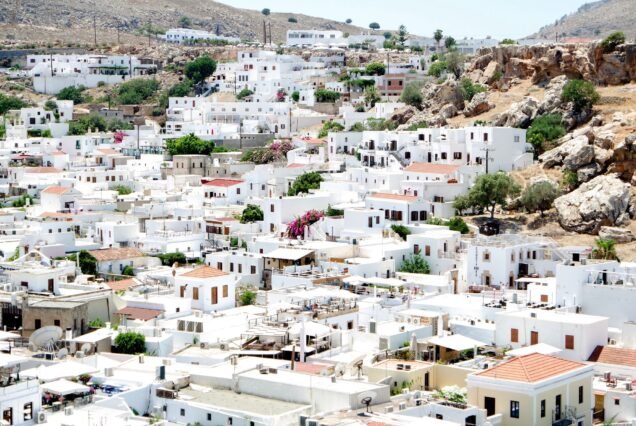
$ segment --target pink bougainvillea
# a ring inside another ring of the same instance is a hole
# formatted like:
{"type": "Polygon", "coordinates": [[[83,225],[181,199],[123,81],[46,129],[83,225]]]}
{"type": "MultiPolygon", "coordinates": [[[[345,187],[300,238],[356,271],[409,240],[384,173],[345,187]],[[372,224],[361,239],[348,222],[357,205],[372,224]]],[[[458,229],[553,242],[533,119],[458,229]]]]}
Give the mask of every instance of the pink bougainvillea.
{"type": "Polygon", "coordinates": [[[114,134],[114,143],[122,143],[125,136],[129,136],[125,133],[120,131],[116,131],[114,134]]]}
{"type": "Polygon", "coordinates": [[[304,230],[306,226],[309,226],[321,219],[324,215],[323,211],[315,210],[310,210],[305,213],[302,216],[298,217],[288,224],[287,233],[290,238],[296,238],[304,235],[304,230]]]}

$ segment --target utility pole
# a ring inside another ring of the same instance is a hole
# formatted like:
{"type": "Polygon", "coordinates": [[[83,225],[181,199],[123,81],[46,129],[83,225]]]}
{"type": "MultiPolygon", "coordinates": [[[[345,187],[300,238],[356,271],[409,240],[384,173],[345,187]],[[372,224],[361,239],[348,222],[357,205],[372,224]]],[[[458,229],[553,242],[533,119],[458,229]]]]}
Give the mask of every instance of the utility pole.
{"type": "Polygon", "coordinates": [[[495,149],[489,148],[485,147],[487,148],[482,148],[481,151],[484,151],[486,156],[485,158],[486,162],[485,167],[485,173],[488,174],[489,172],[489,153],[495,151],[495,149]]]}
{"type": "Polygon", "coordinates": [[[97,41],[96,24],[96,15],[93,16],[93,20],[94,38],[94,46],[97,47],[97,41]]]}
{"type": "Polygon", "coordinates": [[[265,20],[263,20],[263,44],[266,45],[267,43],[267,29],[265,20]]]}
{"type": "Polygon", "coordinates": [[[269,34],[269,42],[271,46],[272,43],[272,39],[271,26],[271,22],[268,22],[269,34]]]}
{"type": "Polygon", "coordinates": [[[149,20],[148,25],[148,44],[150,47],[151,42],[152,22],[153,21],[149,20]]]}
{"type": "Polygon", "coordinates": [[[117,43],[119,46],[120,42],[120,26],[118,23],[117,28],[117,43]]]}

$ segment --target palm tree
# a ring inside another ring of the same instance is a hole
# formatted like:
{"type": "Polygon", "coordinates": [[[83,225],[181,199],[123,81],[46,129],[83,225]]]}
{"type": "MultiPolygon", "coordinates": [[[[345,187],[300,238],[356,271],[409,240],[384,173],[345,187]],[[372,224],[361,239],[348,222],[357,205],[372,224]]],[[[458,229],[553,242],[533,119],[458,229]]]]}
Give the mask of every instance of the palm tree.
{"type": "Polygon", "coordinates": [[[615,241],[611,239],[598,238],[595,242],[596,246],[592,252],[592,258],[596,259],[609,260],[619,260],[616,252],[615,241]]]}
{"type": "Polygon", "coordinates": [[[434,33],[433,39],[434,38],[436,41],[438,46],[438,50],[440,47],[440,41],[442,40],[443,36],[443,32],[441,29],[437,29],[434,33]]]}

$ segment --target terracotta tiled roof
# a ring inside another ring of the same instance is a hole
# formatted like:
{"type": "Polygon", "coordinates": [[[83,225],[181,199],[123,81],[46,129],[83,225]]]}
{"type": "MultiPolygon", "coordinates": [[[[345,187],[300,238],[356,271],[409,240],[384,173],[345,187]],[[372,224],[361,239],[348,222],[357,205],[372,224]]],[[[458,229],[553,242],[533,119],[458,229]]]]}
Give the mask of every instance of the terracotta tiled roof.
{"type": "Polygon", "coordinates": [[[287,168],[304,168],[308,166],[305,164],[296,163],[292,163],[288,165],[287,168]]]}
{"type": "Polygon", "coordinates": [[[50,186],[41,191],[42,193],[51,194],[63,194],[68,192],[72,190],[73,189],[69,187],[55,186],[50,186]]]}
{"type": "Polygon", "coordinates": [[[61,156],[66,155],[66,153],[62,151],[56,151],[49,153],[49,155],[54,156],[61,156]]]}
{"type": "Polygon", "coordinates": [[[25,170],[26,173],[61,173],[62,171],[63,170],[53,167],[27,167],[25,170]]]}
{"type": "Polygon", "coordinates": [[[606,364],[621,365],[625,366],[636,367],[636,349],[612,347],[613,346],[602,346],[598,345],[594,350],[588,361],[606,364]]]}
{"type": "Polygon", "coordinates": [[[202,266],[181,275],[182,277],[197,278],[213,278],[222,276],[229,275],[229,274],[220,270],[206,265],[207,266],[202,266]]]}
{"type": "Polygon", "coordinates": [[[118,155],[121,153],[111,148],[100,148],[96,150],[103,155],[118,155]]]}
{"type": "Polygon", "coordinates": [[[222,217],[220,218],[214,218],[206,220],[209,222],[228,222],[237,221],[239,220],[233,217],[222,217]]]}
{"type": "Polygon", "coordinates": [[[135,286],[140,285],[138,281],[133,278],[128,278],[130,279],[126,279],[118,281],[111,281],[106,283],[110,289],[111,288],[114,291],[125,291],[135,286]]]}
{"type": "Polygon", "coordinates": [[[376,198],[393,200],[406,201],[413,201],[417,200],[417,196],[407,195],[396,194],[386,193],[373,193],[368,197],[376,198]]]}
{"type": "Polygon", "coordinates": [[[538,353],[533,353],[527,355],[516,357],[475,375],[479,376],[521,382],[534,383],[581,368],[586,367],[586,364],[580,363],[538,353]]]}
{"type": "Polygon", "coordinates": [[[123,315],[131,319],[137,319],[141,320],[146,321],[153,319],[161,315],[164,312],[160,310],[140,308],[130,307],[126,307],[115,312],[115,314],[123,315]]]}
{"type": "Polygon", "coordinates": [[[55,212],[45,212],[39,215],[39,217],[44,218],[56,218],[65,219],[69,220],[73,218],[73,214],[69,213],[55,212]]]}
{"type": "Polygon", "coordinates": [[[107,249],[91,250],[93,251],[88,252],[93,256],[99,261],[107,261],[127,259],[142,257],[144,257],[144,253],[135,248],[109,248],[107,249]]]}
{"type": "Polygon", "coordinates": [[[225,187],[227,187],[237,185],[244,182],[242,180],[228,179],[214,179],[203,184],[206,186],[225,187]]]}
{"type": "Polygon", "coordinates": [[[404,170],[408,172],[420,173],[441,174],[447,174],[454,173],[460,167],[456,165],[443,164],[425,163],[413,163],[404,169],[404,170]]]}

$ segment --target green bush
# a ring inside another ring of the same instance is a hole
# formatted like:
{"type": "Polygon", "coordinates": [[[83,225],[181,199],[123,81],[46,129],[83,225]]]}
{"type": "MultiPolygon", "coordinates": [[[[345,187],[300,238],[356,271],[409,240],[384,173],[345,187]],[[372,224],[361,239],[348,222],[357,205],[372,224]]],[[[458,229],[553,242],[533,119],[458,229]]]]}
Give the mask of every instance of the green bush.
{"type": "Polygon", "coordinates": [[[560,138],[566,134],[566,130],[562,123],[562,118],[560,114],[554,113],[556,114],[549,114],[537,117],[527,131],[527,140],[534,148],[535,158],[546,150],[546,142],[550,142],[560,138]]]}
{"type": "Polygon", "coordinates": [[[215,147],[214,142],[203,140],[191,133],[185,136],[176,139],[168,140],[166,143],[166,148],[169,154],[173,156],[176,155],[209,155],[215,147]]]}
{"type": "Polygon", "coordinates": [[[578,179],[578,175],[575,171],[567,170],[563,172],[563,175],[561,183],[561,184],[564,189],[569,191],[575,189],[579,184],[578,179]]]}
{"type": "Polygon", "coordinates": [[[289,17],[288,20],[289,23],[296,23],[298,22],[296,18],[294,17],[289,17]]]}
{"type": "Polygon", "coordinates": [[[241,100],[247,97],[252,95],[254,93],[250,89],[244,88],[236,95],[237,99],[241,100]]]}
{"type": "Polygon", "coordinates": [[[291,97],[294,102],[298,102],[300,99],[300,95],[299,91],[294,91],[293,93],[292,91],[291,97]]]}
{"type": "Polygon", "coordinates": [[[600,96],[591,82],[583,80],[570,80],[564,85],[562,93],[562,100],[566,102],[572,102],[574,106],[575,111],[580,112],[591,109],[594,104],[598,102],[600,96]]]}
{"type": "Polygon", "coordinates": [[[314,97],[315,95],[316,102],[330,102],[332,103],[336,101],[340,98],[340,93],[331,90],[325,89],[319,89],[314,92],[314,97]]]}
{"type": "Polygon", "coordinates": [[[434,62],[429,66],[428,73],[429,76],[433,76],[439,78],[443,73],[443,72],[447,71],[447,64],[444,60],[439,60],[434,62]]]}
{"type": "Polygon", "coordinates": [[[503,38],[505,39],[501,40],[499,44],[502,45],[515,45],[518,43],[514,40],[509,38],[503,38]]]}
{"type": "Polygon", "coordinates": [[[292,184],[288,192],[288,196],[295,196],[301,193],[308,193],[312,189],[320,189],[320,184],[323,180],[322,176],[316,172],[308,172],[296,178],[292,184]]]}
{"type": "Polygon", "coordinates": [[[44,105],[44,109],[48,111],[53,111],[57,109],[58,107],[57,103],[54,100],[50,99],[46,101],[44,105]]]}
{"type": "Polygon", "coordinates": [[[366,122],[366,126],[368,130],[374,131],[393,130],[397,129],[397,123],[391,119],[377,118],[369,118],[366,122]]]}
{"type": "Polygon", "coordinates": [[[450,230],[457,231],[461,233],[462,234],[466,234],[470,232],[470,230],[463,218],[457,216],[450,219],[446,222],[446,226],[448,226],[450,230]]]}
{"type": "Polygon", "coordinates": [[[421,82],[414,81],[409,83],[404,87],[401,95],[400,100],[408,105],[420,108],[423,101],[423,97],[421,91],[421,82]]]}
{"type": "Polygon", "coordinates": [[[174,252],[172,253],[168,253],[160,254],[157,256],[161,261],[163,266],[172,266],[176,263],[181,264],[186,264],[186,258],[184,254],[179,252],[174,252]]]}
{"type": "Polygon", "coordinates": [[[521,204],[527,211],[532,212],[539,211],[541,216],[543,216],[545,211],[550,209],[554,201],[560,194],[559,190],[551,182],[545,181],[541,181],[536,183],[535,183],[525,189],[521,197],[521,204]]]}
{"type": "Polygon", "coordinates": [[[116,353],[131,354],[139,354],[145,352],[145,337],[143,334],[136,332],[130,331],[118,334],[114,341],[116,353]]]}
{"type": "Polygon", "coordinates": [[[192,95],[192,89],[193,85],[192,81],[188,79],[184,79],[184,80],[170,87],[168,91],[168,97],[184,97],[192,95]]]}
{"type": "Polygon", "coordinates": [[[240,218],[241,223],[250,223],[264,220],[264,215],[263,211],[259,206],[252,204],[248,204],[241,214],[241,220],[240,218]]]}
{"type": "Polygon", "coordinates": [[[87,250],[82,250],[78,253],[73,253],[66,258],[74,262],[78,262],[82,274],[91,275],[97,275],[97,259],[93,256],[87,250]]]}
{"type": "Polygon", "coordinates": [[[415,131],[421,128],[428,128],[429,126],[427,122],[425,121],[418,121],[420,122],[416,122],[409,125],[405,130],[410,131],[415,131]]]}
{"type": "Polygon", "coordinates": [[[601,47],[605,53],[609,53],[614,51],[618,45],[624,44],[626,39],[624,32],[614,32],[607,36],[601,43],[601,47]]]}
{"type": "Polygon", "coordinates": [[[251,305],[255,303],[257,294],[253,291],[248,289],[249,290],[245,290],[240,294],[239,299],[241,305],[244,306],[251,305]]]}
{"type": "Polygon", "coordinates": [[[132,276],[134,276],[134,270],[132,266],[128,265],[124,267],[121,273],[121,275],[132,276]]]}
{"type": "Polygon", "coordinates": [[[132,193],[134,191],[130,187],[122,185],[119,185],[114,188],[118,193],[118,195],[128,195],[132,193]]]}
{"type": "Polygon", "coordinates": [[[7,111],[16,109],[20,109],[28,106],[28,103],[16,97],[7,95],[0,93],[0,115],[4,115],[7,111]]]}
{"type": "Polygon", "coordinates": [[[460,83],[460,91],[464,99],[470,102],[474,96],[478,93],[486,92],[487,88],[481,85],[473,83],[469,78],[463,78],[460,83]]]}
{"type": "Polygon", "coordinates": [[[57,100],[71,100],[75,104],[80,104],[84,102],[84,98],[82,94],[84,89],[81,87],[70,86],[62,89],[57,95],[57,100]]]}
{"type": "Polygon", "coordinates": [[[69,122],[69,135],[82,135],[87,133],[88,129],[101,132],[107,131],[124,130],[132,129],[132,125],[130,123],[122,121],[116,118],[114,118],[107,120],[98,114],[94,113],[83,117],[78,120],[73,120],[69,122]]]}
{"type": "Polygon", "coordinates": [[[342,209],[336,209],[328,205],[328,207],[325,211],[325,216],[330,217],[337,217],[344,216],[344,210],[342,209]]]}
{"type": "Polygon", "coordinates": [[[344,131],[344,126],[341,124],[337,122],[333,121],[328,121],[323,124],[323,126],[318,134],[318,138],[323,138],[327,136],[329,132],[339,132],[344,131]]]}
{"type": "Polygon", "coordinates": [[[430,267],[428,263],[422,256],[418,254],[414,254],[409,257],[402,262],[399,272],[411,273],[424,274],[430,274],[430,267]]]}
{"type": "Polygon", "coordinates": [[[33,199],[30,195],[26,194],[23,194],[17,199],[12,202],[12,207],[21,208],[22,208],[28,205],[33,205],[33,199]]]}
{"type": "Polygon", "coordinates": [[[140,104],[154,95],[159,88],[159,82],[153,79],[134,79],[123,83],[117,88],[116,99],[119,104],[130,105],[140,104]]]}
{"type": "Polygon", "coordinates": [[[391,229],[397,234],[406,242],[407,236],[411,234],[411,232],[406,226],[402,225],[394,224],[396,225],[391,225],[391,229]]]}
{"type": "Polygon", "coordinates": [[[88,327],[94,329],[104,328],[106,325],[104,321],[99,318],[98,318],[88,322],[88,327]]]}
{"type": "Polygon", "coordinates": [[[373,62],[375,63],[370,63],[366,65],[365,70],[365,74],[371,76],[380,76],[384,75],[386,71],[386,67],[383,63],[373,62]]]}

